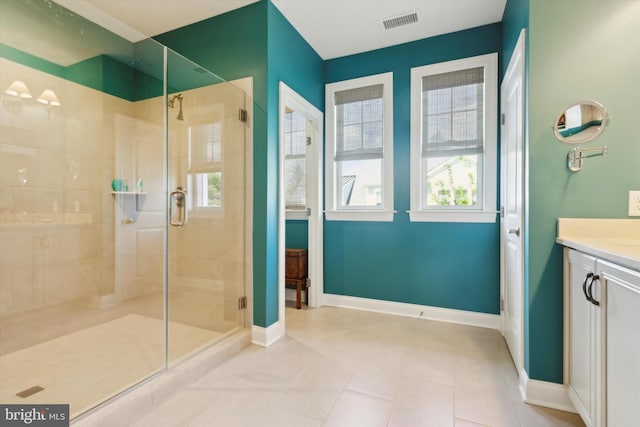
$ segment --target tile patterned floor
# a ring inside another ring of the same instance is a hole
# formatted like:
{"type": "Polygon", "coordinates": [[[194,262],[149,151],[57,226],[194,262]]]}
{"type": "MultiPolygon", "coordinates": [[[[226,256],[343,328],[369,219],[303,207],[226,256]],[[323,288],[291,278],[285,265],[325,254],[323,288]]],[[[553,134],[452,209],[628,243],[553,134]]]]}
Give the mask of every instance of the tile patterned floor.
{"type": "Polygon", "coordinates": [[[287,336],[269,348],[251,346],[181,391],[131,425],[135,427],[180,427],[245,426],[268,427],[344,426],[349,427],[401,426],[468,427],[474,426],[515,427],[584,426],[578,415],[521,403],[517,386],[517,377],[502,336],[493,330],[337,308],[325,307],[312,310],[287,309],[287,336]]]}

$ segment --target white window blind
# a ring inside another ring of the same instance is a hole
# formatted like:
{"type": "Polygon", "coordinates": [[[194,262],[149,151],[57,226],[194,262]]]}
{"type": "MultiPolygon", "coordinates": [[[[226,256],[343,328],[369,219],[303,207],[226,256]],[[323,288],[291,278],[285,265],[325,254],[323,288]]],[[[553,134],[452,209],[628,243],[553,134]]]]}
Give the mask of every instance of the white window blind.
{"type": "Polygon", "coordinates": [[[335,92],[336,125],[336,148],[334,161],[346,160],[356,160],[379,159],[383,157],[384,128],[383,123],[384,116],[383,99],[383,84],[368,86],[335,92]]]}
{"type": "Polygon", "coordinates": [[[294,111],[290,111],[285,114],[284,123],[285,179],[285,207],[288,209],[304,208],[306,204],[306,193],[305,189],[306,185],[305,157],[306,149],[306,121],[304,116],[294,111]]]}
{"type": "Polygon", "coordinates": [[[216,122],[199,125],[189,127],[189,171],[194,172],[216,170],[220,170],[222,159],[222,122],[216,122]]]}
{"type": "Polygon", "coordinates": [[[422,127],[422,157],[443,157],[481,154],[484,149],[484,66],[422,77],[422,127]]]}

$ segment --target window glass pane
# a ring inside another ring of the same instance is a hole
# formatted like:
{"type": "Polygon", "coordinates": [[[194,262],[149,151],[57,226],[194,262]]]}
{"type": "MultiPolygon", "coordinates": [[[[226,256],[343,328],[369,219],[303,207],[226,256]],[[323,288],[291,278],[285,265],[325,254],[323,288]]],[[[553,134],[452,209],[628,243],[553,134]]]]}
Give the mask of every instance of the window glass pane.
{"type": "Polygon", "coordinates": [[[472,140],[476,140],[478,136],[477,114],[475,110],[471,111],[463,111],[452,113],[452,131],[453,139],[457,141],[472,140]]]}
{"type": "Polygon", "coordinates": [[[306,183],[305,159],[306,149],[306,120],[304,116],[294,111],[290,111],[286,113],[285,122],[289,124],[285,128],[285,162],[284,167],[285,203],[286,209],[301,209],[305,207],[306,203],[306,197],[305,193],[306,183]]]}
{"type": "Polygon", "coordinates": [[[336,105],[336,151],[335,159],[339,161],[349,159],[358,160],[374,158],[381,158],[383,153],[383,99],[358,100],[353,102],[336,105]]]}
{"type": "Polygon", "coordinates": [[[343,125],[358,124],[361,122],[362,114],[362,102],[357,102],[355,103],[344,104],[337,107],[338,111],[342,113],[341,115],[343,118],[343,125]]]}
{"type": "Polygon", "coordinates": [[[219,172],[203,173],[194,174],[195,184],[195,200],[196,208],[217,208],[222,207],[222,172],[218,171],[219,172]]]}
{"type": "Polygon", "coordinates": [[[381,121],[377,122],[365,123],[364,122],[362,131],[363,135],[363,148],[368,149],[374,149],[382,146],[383,142],[383,125],[381,121]]]}
{"type": "Polygon", "coordinates": [[[478,100],[478,88],[483,86],[478,84],[468,85],[455,87],[451,89],[452,97],[452,110],[455,111],[466,110],[471,109],[475,110],[478,100]]]}
{"type": "Polygon", "coordinates": [[[481,153],[483,149],[484,92],[483,67],[472,69],[423,77],[422,108],[422,148],[423,156],[440,157],[481,153]]]}
{"type": "Polygon", "coordinates": [[[336,162],[338,169],[338,174],[337,191],[341,208],[348,207],[370,207],[381,206],[382,202],[382,159],[371,159],[369,160],[363,160],[341,161],[336,162]]]}
{"type": "Polygon", "coordinates": [[[371,100],[363,102],[362,109],[362,122],[382,121],[383,117],[383,101],[380,97],[380,99],[371,100]]]}
{"type": "Polygon", "coordinates": [[[450,109],[451,88],[447,88],[443,89],[432,90],[427,92],[425,91],[424,101],[426,101],[425,107],[425,112],[428,114],[437,114],[451,111],[450,109]]]}
{"type": "Polygon", "coordinates": [[[306,206],[305,189],[305,160],[303,156],[302,158],[293,158],[285,159],[285,204],[287,209],[303,208],[306,206]]]}
{"type": "Polygon", "coordinates": [[[423,158],[422,174],[423,192],[422,196],[423,204],[422,208],[438,206],[478,206],[478,179],[479,173],[478,166],[481,159],[481,155],[448,156],[447,157],[423,158]]]}
{"type": "Polygon", "coordinates": [[[451,116],[448,114],[442,114],[440,115],[431,115],[427,117],[423,124],[428,143],[445,142],[451,140],[451,116]]]}

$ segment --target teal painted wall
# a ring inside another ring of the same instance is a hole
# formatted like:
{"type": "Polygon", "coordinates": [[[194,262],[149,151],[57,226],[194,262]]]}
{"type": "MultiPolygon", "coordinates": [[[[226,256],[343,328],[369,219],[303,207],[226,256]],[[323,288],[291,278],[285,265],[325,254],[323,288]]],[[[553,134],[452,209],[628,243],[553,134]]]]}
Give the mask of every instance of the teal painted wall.
{"type": "Polygon", "coordinates": [[[308,222],[304,220],[287,220],[286,223],[285,240],[285,244],[286,248],[308,248],[308,222]]]}
{"type": "Polygon", "coordinates": [[[410,97],[410,68],[423,65],[501,51],[501,27],[499,23],[355,55],[325,61],[326,83],[392,71],[394,75],[394,207],[397,211],[393,223],[325,221],[324,262],[325,292],[336,294],[403,302],[488,313],[499,314],[499,223],[486,224],[438,223],[411,223],[406,212],[409,208],[410,97]]]}
{"type": "Polygon", "coordinates": [[[273,162],[277,159],[275,142],[267,136],[267,10],[267,1],[263,1],[154,37],[159,42],[215,73],[225,80],[231,80],[252,76],[254,117],[251,118],[253,126],[254,190],[253,201],[253,300],[253,321],[255,325],[265,327],[277,320],[277,289],[277,206],[277,183],[274,179],[273,162]]]}
{"type": "MultiPolygon", "coordinates": [[[[269,99],[277,102],[269,106],[277,108],[269,111],[278,111],[278,81],[283,81],[292,89],[321,111],[324,111],[324,75],[323,60],[271,2],[268,2],[268,50],[269,95],[274,93],[275,97],[269,99]]],[[[271,124],[277,129],[278,115],[273,113],[271,124]]]]}
{"type": "Polygon", "coordinates": [[[502,28],[502,52],[501,61],[502,75],[504,75],[514,50],[515,45],[520,34],[522,28],[528,29],[529,19],[529,0],[508,0],[506,5],[501,24],[502,28]]]}
{"type": "MultiPolygon", "coordinates": [[[[276,112],[279,104],[278,87],[279,81],[283,81],[301,96],[321,111],[324,111],[324,73],[323,60],[299,34],[274,5],[269,2],[269,67],[269,95],[271,111],[276,112]]],[[[302,248],[308,248],[308,226],[307,221],[294,220],[285,222],[285,247],[302,248]]],[[[271,114],[269,120],[269,128],[273,130],[273,135],[270,131],[270,137],[277,138],[279,114],[271,114]]]]}
{"type": "Polygon", "coordinates": [[[215,73],[225,80],[232,80],[253,75],[254,89],[253,145],[254,167],[253,257],[254,277],[253,293],[254,303],[254,324],[263,327],[269,326],[278,320],[277,240],[278,236],[278,117],[278,81],[283,81],[314,105],[321,109],[323,105],[323,68],[321,59],[276,8],[267,0],[263,0],[240,9],[154,37],[158,41],[215,73]]]}
{"type": "MultiPolygon", "coordinates": [[[[282,81],[297,93],[321,111],[324,111],[324,75],[323,62],[319,55],[310,46],[272,3],[268,1],[268,137],[270,144],[274,146],[273,156],[269,162],[272,178],[277,184],[278,174],[278,166],[279,114],[279,82],[282,81]]],[[[302,230],[300,226],[290,226],[288,221],[285,225],[285,245],[293,238],[297,244],[303,243],[306,238],[306,232],[302,230]]],[[[276,286],[270,294],[273,298],[272,304],[276,306],[275,314],[277,319],[278,290],[276,286]]],[[[273,251],[269,260],[270,265],[277,269],[277,252],[273,251]]],[[[269,200],[277,206],[278,196],[276,192],[269,200]]]]}
{"type": "Polygon", "coordinates": [[[638,141],[637,120],[639,89],[637,81],[640,71],[640,3],[634,0],[596,0],[578,3],[549,0],[537,0],[530,3],[529,146],[529,269],[528,273],[529,325],[529,377],[536,379],[562,383],[562,248],[555,243],[557,217],[627,218],[627,190],[640,189],[640,145],[638,141]],[[609,146],[609,156],[585,160],[582,171],[575,173],[568,172],[565,159],[568,147],[555,140],[550,128],[557,114],[568,105],[579,100],[596,100],[608,109],[611,119],[610,126],[600,138],[588,145],[592,147],[604,145],[609,146]]]}

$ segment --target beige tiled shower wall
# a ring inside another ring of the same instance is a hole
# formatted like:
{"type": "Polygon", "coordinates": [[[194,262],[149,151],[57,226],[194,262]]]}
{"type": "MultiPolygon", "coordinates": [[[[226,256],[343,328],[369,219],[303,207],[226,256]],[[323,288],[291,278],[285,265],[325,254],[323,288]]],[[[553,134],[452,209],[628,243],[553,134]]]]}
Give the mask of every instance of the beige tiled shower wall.
{"type": "MultiPolygon", "coordinates": [[[[164,98],[159,97],[133,103],[0,58],[0,87],[6,88],[15,80],[23,80],[35,97],[21,101],[2,93],[0,145],[0,314],[14,313],[67,302],[76,302],[98,308],[161,292],[163,283],[165,200],[163,133],[164,98]],[[142,179],[144,195],[112,194],[111,180],[125,177],[132,192],[138,179],[142,179]],[[49,110],[34,100],[45,88],[54,90],[62,105],[49,110]]],[[[245,126],[238,119],[238,109],[245,104],[244,93],[235,86],[226,83],[183,92],[184,121],[176,121],[177,109],[169,109],[169,189],[188,185],[188,177],[199,160],[194,139],[189,151],[190,128],[219,122],[222,132],[220,161],[213,168],[223,173],[223,206],[219,209],[204,213],[192,213],[188,227],[169,230],[170,320],[224,332],[238,325],[238,297],[244,294],[244,283],[247,270],[246,199],[247,184],[245,126]]],[[[162,315],[162,305],[155,302],[150,314],[162,315]]]]}
{"type": "Polygon", "coordinates": [[[3,93],[0,121],[0,313],[5,314],[114,293],[114,200],[110,186],[114,171],[114,117],[118,114],[130,115],[133,107],[130,102],[0,58],[0,87],[6,88],[15,80],[22,80],[27,86],[34,98],[19,100],[3,93]],[[62,105],[49,109],[35,100],[44,89],[53,89],[62,105]]]}

